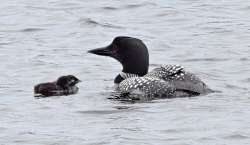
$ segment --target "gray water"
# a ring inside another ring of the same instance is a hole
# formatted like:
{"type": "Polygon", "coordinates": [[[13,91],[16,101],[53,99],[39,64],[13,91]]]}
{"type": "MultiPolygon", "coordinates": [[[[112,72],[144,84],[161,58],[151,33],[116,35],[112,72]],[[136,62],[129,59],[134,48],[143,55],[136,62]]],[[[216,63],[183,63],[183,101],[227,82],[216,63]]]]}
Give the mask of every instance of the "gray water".
{"type": "Polygon", "coordinates": [[[0,145],[79,145],[83,144],[96,145],[112,144],[143,145],[241,145],[250,143],[250,35],[250,1],[244,0],[158,0],[153,1],[145,0],[130,0],[126,1],[112,0],[101,1],[93,0],[70,0],[66,1],[52,0],[11,0],[7,1],[1,0],[0,9],[0,111],[0,145]],[[97,56],[86,53],[87,50],[107,45],[111,42],[113,38],[120,35],[126,35],[142,39],[149,48],[151,69],[162,64],[181,64],[188,70],[194,72],[212,88],[219,91],[217,93],[191,98],[182,98],[158,100],[149,102],[132,104],[109,100],[113,90],[113,79],[121,70],[121,65],[116,61],[110,58],[97,56]],[[37,99],[33,97],[33,86],[38,83],[52,81],[60,75],[74,74],[84,81],[78,85],[80,90],[78,94],[70,96],[56,97],[37,99]]]}

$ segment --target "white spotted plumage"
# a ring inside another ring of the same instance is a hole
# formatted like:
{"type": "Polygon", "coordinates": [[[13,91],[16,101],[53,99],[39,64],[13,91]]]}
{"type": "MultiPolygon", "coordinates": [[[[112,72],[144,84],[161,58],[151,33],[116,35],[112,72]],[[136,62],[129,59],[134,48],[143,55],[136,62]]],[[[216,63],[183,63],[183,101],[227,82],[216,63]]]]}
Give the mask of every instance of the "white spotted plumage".
{"type": "Polygon", "coordinates": [[[183,67],[179,65],[163,65],[163,66],[156,68],[147,74],[146,75],[146,76],[159,78],[165,80],[169,81],[174,80],[182,80],[185,73],[184,67],[183,67]]]}
{"type": "MultiPolygon", "coordinates": [[[[138,91],[142,92],[140,93],[141,97],[144,97],[143,99],[150,99],[158,97],[160,98],[165,97],[173,97],[171,96],[174,91],[174,88],[168,83],[158,78],[144,77],[132,77],[126,79],[119,84],[119,91],[122,93],[133,93],[131,94],[132,96],[135,91],[138,95],[138,91]]],[[[139,98],[141,99],[143,98],[139,98]]]]}
{"type": "MultiPolygon", "coordinates": [[[[144,99],[163,98],[168,98],[177,96],[176,90],[186,90],[189,92],[193,92],[198,94],[203,92],[207,89],[208,89],[204,83],[197,77],[193,74],[185,71],[183,66],[178,65],[165,65],[154,69],[143,77],[139,77],[136,75],[132,74],[120,73],[120,74],[124,79],[118,86],[120,93],[130,93],[132,96],[135,91],[137,95],[139,90],[141,92],[139,98],[140,99],[144,99]]],[[[189,94],[181,92],[182,96],[184,94],[189,96],[189,94]]]]}

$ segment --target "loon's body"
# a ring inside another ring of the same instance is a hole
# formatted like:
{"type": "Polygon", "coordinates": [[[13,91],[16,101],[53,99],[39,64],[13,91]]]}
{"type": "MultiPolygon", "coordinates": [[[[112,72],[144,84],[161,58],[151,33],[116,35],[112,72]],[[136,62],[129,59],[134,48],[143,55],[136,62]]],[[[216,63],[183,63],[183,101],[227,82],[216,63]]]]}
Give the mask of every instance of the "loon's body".
{"type": "Polygon", "coordinates": [[[78,92],[79,88],[76,86],[75,85],[81,81],[73,75],[66,75],[68,76],[63,76],[59,77],[56,81],[52,82],[42,83],[39,84],[34,87],[34,91],[35,97],[44,97],[55,96],[70,95],[75,94],[78,92]]]}
{"type": "Polygon", "coordinates": [[[90,50],[89,52],[94,54],[113,57],[117,60],[122,64],[123,68],[122,73],[118,74],[114,81],[118,86],[118,90],[122,97],[125,94],[136,99],[145,99],[166,98],[181,97],[194,96],[207,93],[211,91],[197,76],[191,73],[184,70],[184,68],[178,65],[167,65],[160,67],[156,68],[148,73],[149,59],[148,49],[144,43],[140,40],[136,38],[120,36],[121,37],[116,37],[110,45],[106,47],[90,50]]]}
{"type": "Polygon", "coordinates": [[[121,74],[125,78],[118,86],[118,90],[120,94],[123,98],[119,96],[117,97],[122,99],[127,98],[138,100],[149,100],[159,98],[165,98],[186,97],[190,97],[211,92],[211,90],[207,87],[205,83],[201,81],[198,77],[193,74],[189,72],[185,71],[183,67],[179,65],[166,65],[154,69],[147,74],[141,77],[137,76],[134,76],[130,74],[121,74]],[[124,98],[124,94],[126,94],[124,98]]]}
{"type": "Polygon", "coordinates": [[[123,99],[142,100],[150,100],[158,98],[171,98],[175,96],[175,92],[176,92],[175,88],[169,83],[161,79],[152,77],[142,76],[144,77],[134,77],[128,78],[123,81],[118,85],[118,90],[117,88],[118,94],[116,97],[118,99],[123,99]]]}
{"type": "Polygon", "coordinates": [[[186,92],[187,93],[191,95],[198,95],[207,93],[211,91],[201,79],[194,74],[185,70],[184,67],[183,67],[179,65],[167,65],[156,68],[147,74],[145,75],[148,76],[153,77],[157,77],[163,80],[168,82],[178,91],[186,92]]]}

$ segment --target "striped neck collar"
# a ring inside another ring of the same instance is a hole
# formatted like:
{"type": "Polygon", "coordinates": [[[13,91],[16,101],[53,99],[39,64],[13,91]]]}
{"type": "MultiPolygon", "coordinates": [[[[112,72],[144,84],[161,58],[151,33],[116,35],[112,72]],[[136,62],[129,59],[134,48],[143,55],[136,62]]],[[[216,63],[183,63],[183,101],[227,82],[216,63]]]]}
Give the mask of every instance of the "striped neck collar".
{"type": "Polygon", "coordinates": [[[128,73],[122,72],[120,73],[119,73],[122,78],[125,79],[133,77],[139,77],[139,75],[135,74],[128,73]]]}

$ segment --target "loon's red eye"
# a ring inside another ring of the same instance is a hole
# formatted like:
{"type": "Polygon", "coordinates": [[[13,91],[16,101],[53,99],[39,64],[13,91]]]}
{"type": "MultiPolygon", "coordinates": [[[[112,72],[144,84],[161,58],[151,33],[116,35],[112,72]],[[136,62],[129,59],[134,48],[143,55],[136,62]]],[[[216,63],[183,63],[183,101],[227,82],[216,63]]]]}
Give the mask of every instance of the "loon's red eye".
{"type": "Polygon", "coordinates": [[[119,49],[116,45],[113,45],[112,50],[113,53],[117,53],[119,49]]]}

